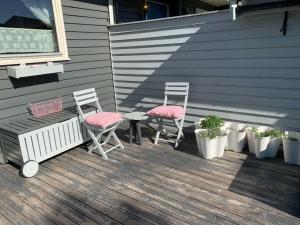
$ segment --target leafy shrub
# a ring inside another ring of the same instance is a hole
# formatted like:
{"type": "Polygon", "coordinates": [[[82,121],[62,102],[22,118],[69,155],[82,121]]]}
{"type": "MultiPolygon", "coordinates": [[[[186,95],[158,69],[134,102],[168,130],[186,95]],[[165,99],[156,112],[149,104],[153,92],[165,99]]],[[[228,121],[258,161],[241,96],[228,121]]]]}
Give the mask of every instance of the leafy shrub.
{"type": "Polygon", "coordinates": [[[200,125],[202,129],[206,129],[200,133],[201,138],[205,138],[212,139],[216,137],[221,135],[221,128],[224,124],[224,120],[214,115],[209,115],[203,120],[202,120],[200,125]]]}
{"type": "Polygon", "coordinates": [[[208,129],[200,132],[200,137],[206,139],[206,138],[211,139],[217,138],[216,137],[221,135],[222,133],[220,129],[208,129]]]}
{"type": "Polygon", "coordinates": [[[251,131],[252,132],[254,133],[256,138],[268,137],[275,138],[280,138],[284,137],[284,132],[278,129],[272,129],[261,132],[259,132],[257,128],[252,128],[251,131]]]}
{"type": "Polygon", "coordinates": [[[210,115],[205,118],[205,119],[201,121],[201,128],[206,129],[219,129],[224,125],[224,121],[223,119],[218,117],[214,115],[210,115]]]}

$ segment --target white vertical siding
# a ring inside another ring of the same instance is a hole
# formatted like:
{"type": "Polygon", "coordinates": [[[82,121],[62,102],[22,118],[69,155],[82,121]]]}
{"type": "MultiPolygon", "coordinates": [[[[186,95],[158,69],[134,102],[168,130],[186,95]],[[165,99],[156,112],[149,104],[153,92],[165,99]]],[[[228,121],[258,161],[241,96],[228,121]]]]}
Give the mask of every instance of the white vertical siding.
{"type": "Polygon", "coordinates": [[[227,10],[222,12],[161,20],[118,25],[110,27],[112,52],[118,109],[124,113],[141,107],[146,110],[161,103],[163,98],[163,87],[165,81],[189,81],[191,86],[186,127],[191,125],[197,118],[211,114],[216,114],[228,119],[268,125],[296,130],[300,130],[300,11],[291,11],[289,17],[287,35],[283,36],[280,31],[283,20],[283,13],[239,17],[237,21],[232,21],[231,15],[227,10]]]}

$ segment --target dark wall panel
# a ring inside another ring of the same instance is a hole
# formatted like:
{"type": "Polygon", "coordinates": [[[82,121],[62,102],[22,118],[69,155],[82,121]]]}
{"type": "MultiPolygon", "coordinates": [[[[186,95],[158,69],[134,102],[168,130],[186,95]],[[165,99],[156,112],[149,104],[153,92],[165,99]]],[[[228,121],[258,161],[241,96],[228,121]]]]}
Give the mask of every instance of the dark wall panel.
{"type": "Polygon", "coordinates": [[[10,78],[7,74],[6,67],[0,67],[0,123],[6,122],[7,120],[28,115],[27,103],[52,98],[59,96],[63,97],[63,107],[73,106],[72,92],[86,88],[96,87],[102,105],[105,110],[115,110],[115,103],[110,54],[109,45],[109,37],[107,28],[109,15],[108,12],[107,1],[99,0],[62,0],[64,17],[69,53],[71,60],[65,63],[65,73],[61,74],[52,74],[20,79],[19,80],[10,78]]]}

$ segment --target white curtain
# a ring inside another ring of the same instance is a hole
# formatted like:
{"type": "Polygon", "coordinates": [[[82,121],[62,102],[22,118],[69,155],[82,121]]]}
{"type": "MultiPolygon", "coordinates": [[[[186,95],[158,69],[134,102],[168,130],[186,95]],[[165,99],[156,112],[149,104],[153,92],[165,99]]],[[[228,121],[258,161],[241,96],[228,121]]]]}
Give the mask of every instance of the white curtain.
{"type": "Polygon", "coordinates": [[[49,10],[52,10],[52,1],[50,0],[22,0],[22,1],[27,8],[31,11],[34,16],[35,16],[44,23],[49,26],[51,26],[51,11],[49,10]]]}

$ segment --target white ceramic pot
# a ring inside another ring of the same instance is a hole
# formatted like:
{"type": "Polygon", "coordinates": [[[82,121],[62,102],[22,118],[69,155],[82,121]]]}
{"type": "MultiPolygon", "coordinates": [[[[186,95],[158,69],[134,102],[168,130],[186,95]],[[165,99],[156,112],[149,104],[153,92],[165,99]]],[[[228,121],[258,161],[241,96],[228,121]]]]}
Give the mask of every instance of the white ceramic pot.
{"type": "Polygon", "coordinates": [[[260,159],[268,158],[272,158],[276,157],[281,141],[279,138],[264,137],[262,138],[256,138],[254,139],[255,143],[255,153],[257,158],[260,159]]]}
{"type": "Polygon", "coordinates": [[[204,138],[201,137],[200,133],[206,130],[204,129],[196,129],[195,132],[195,134],[197,142],[199,154],[204,158],[210,160],[214,158],[219,158],[223,157],[226,143],[227,141],[227,133],[224,131],[222,131],[222,134],[212,139],[204,138]]]}
{"type": "Polygon", "coordinates": [[[284,159],[285,163],[292,164],[300,165],[300,133],[294,132],[286,132],[287,137],[297,139],[297,141],[292,141],[288,139],[284,139],[283,142],[284,159]]]}
{"type": "Polygon", "coordinates": [[[257,128],[259,132],[262,132],[268,129],[272,129],[269,127],[264,126],[256,127],[258,126],[254,126],[246,128],[246,132],[248,147],[250,153],[255,154],[256,154],[255,139],[255,134],[250,130],[254,127],[257,128]]]}
{"type": "Polygon", "coordinates": [[[229,125],[228,130],[228,137],[227,144],[225,148],[227,150],[231,150],[235,152],[242,152],[243,149],[245,144],[246,136],[246,131],[247,125],[245,124],[232,122],[228,122],[229,125]]]}
{"type": "MultiPolygon", "coordinates": [[[[254,133],[250,131],[248,131],[250,134],[250,138],[248,143],[249,147],[249,151],[252,152],[254,151],[255,154],[258,159],[271,158],[277,157],[276,156],[278,152],[279,146],[281,142],[281,138],[264,137],[260,138],[256,138],[254,133]]],[[[257,128],[259,132],[263,132],[269,129],[272,129],[269,127],[259,127],[257,128]]]]}

